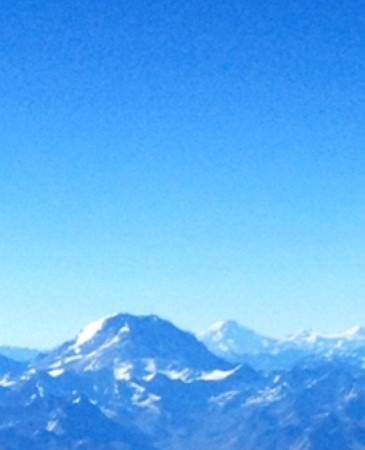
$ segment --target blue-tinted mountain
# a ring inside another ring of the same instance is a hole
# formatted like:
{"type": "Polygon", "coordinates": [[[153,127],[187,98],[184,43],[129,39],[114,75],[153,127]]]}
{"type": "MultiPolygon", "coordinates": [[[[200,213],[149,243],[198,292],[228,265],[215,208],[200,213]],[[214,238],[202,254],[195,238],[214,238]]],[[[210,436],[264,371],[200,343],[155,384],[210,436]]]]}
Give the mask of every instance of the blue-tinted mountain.
{"type": "Polygon", "coordinates": [[[76,337],[35,362],[35,367],[56,371],[65,371],[78,373],[87,372],[96,372],[102,370],[113,370],[117,378],[128,377],[131,371],[142,376],[155,371],[186,372],[186,375],[217,369],[230,369],[232,365],[212,354],[193,334],[179,329],[171,323],[156,316],[135,316],[128,314],[117,314],[88,324],[76,337]]]}
{"type": "Polygon", "coordinates": [[[41,353],[41,352],[37,350],[24,347],[8,346],[0,346],[0,355],[5,356],[10,359],[21,362],[30,362],[37,358],[41,353]]]}
{"type": "Polygon", "coordinates": [[[137,316],[118,314],[89,324],[74,338],[47,354],[39,357],[30,364],[19,363],[4,357],[0,359],[0,449],[63,450],[83,449],[94,450],[111,450],[115,449],[146,450],[158,449],[187,450],[203,449],[218,450],[270,450],[274,449],[335,450],[365,449],[365,390],[364,359],[361,329],[355,329],[343,335],[328,337],[305,333],[291,337],[284,342],[262,337],[252,332],[243,332],[233,323],[215,328],[221,333],[220,342],[230,346],[235,341],[235,354],[242,357],[240,343],[252,358],[260,358],[265,354],[277,363],[280,357],[286,358],[286,364],[262,371],[242,362],[234,364],[214,355],[192,335],[155,316],[137,316]],[[287,356],[289,351],[296,355],[290,362],[287,356]]]}
{"type": "Polygon", "coordinates": [[[231,320],[223,322],[218,322],[214,324],[206,330],[197,335],[198,339],[202,341],[211,352],[223,358],[232,362],[236,362],[240,360],[241,355],[248,354],[255,355],[271,349],[275,344],[275,340],[258,334],[250,329],[242,326],[235,321],[231,320]]]}
{"type": "Polygon", "coordinates": [[[343,333],[337,334],[322,334],[305,330],[294,334],[285,339],[279,340],[260,335],[234,321],[227,321],[214,324],[206,330],[196,335],[212,353],[235,364],[246,363],[259,370],[263,370],[267,372],[277,369],[288,369],[308,356],[315,354],[324,356],[335,355],[349,355],[359,360],[365,357],[365,331],[362,327],[356,326],[343,333]]]}
{"type": "Polygon", "coordinates": [[[0,390],[0,448],[9,449],[32,449],[36,450],[63,449],[132,449],[137,450],[145,448],[149,450],[153,450],[154,446],[150,443],[150,439],[142,431],[129,424],[124,426],[108,417],[85,396],[73,390],[71,385],[68,390],[58,385],[57,381],[45,374],[32,372],[26,374],[11,386],[0,390]]]}

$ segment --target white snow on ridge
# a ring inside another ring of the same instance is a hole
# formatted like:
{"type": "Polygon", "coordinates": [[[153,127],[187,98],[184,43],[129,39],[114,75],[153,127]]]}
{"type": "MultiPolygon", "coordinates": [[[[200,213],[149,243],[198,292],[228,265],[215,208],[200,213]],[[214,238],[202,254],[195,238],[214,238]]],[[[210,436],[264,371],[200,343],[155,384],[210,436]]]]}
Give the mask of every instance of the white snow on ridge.
{"type": "Polygon", "coordinates": [[[145,400],[139,401],[134,402],[136,405],[142,408],[148,408],[158,411],[158,407],[154,404],[158,402],[161,400],[161,397],[155,394],[149,394],[145,400]]]}
{"type": "Polygon", "coordinates": [[[70,363],[70,362],[82,359],[82,355],[72,355],[74,356],[69,356],[64,358],[62,362],[62,364],[70,363]]]}
{"type": "Polygon", "coordinates": [[[102,318],[85,326],[78,335],[76,339],[75,346],[78,347],[84,344],[93,338],[102,328],[104,324],[106,319],[102,318]]]}
{"type": "Polygon", "coordinates": [[[213,323],[208,329],[201,332],[197,334],[198,339],[200,340],[204,340],[204,338],[212,336],[211,337],[213,341],[213,342],[217,342],[224,336],[223,329],[224,325],[225,326],[226,322],[222,321],[218,321],[220,322],[213,323]]]}
{"type": "Polygon", "coordinates": [[[239,391],[233,390],[232,391],[228,391],[212,397],[209,399],[209,403],[214,403],[221,407],[223,406],[230,401],[239,394],[239,391]]]}
{"type": "Polygon", "coordinates": [[[131,373],[130,373],[133,368],[133,364],[129,363],[125,363],[115,367],[114,370],[114,378],[118,381],[130,381],[131,379],[131,373]]]}
{"type": "Polygon", "coordinates": [[[46,428],[46,430],[50,432],[54,432],[56,429],[58,425],[58,422],[54,420],[50,420],[47,425],[46,428]]]}
{"type": "Polygon", "coordinates": [[[301,330],[297,332],[288,336],[288,338],[284,339],[283,342],[299,342],[311,344],[315,343],[318,339],[320,337],[318,333],[312,331],[306,330],[301,330]]]}
{"type": "Polygon", "coordinates": [[[260,394],[258,395],[249,397],[246,402],[246,405],[251,405],[264,404],[276,402],[281,399],[280,398],[281,394],[279,388],[267,388],[258,393],[260,394]]]}
{"type": "Polygon", "coordinates": [[[15,381],[11,381],[9,378],[9,374],[6,375],[0,379],[0,386],[3,387],[9,387],[15,385],[16,383],[15,381]]]}
{"type": "Polygon", "coordinates": [[[229,320],[225,322],[221,321],[213,324],[206,330],[197,334],[197,338],[203,342],[211,352],[219,356],[235,361],[239,361],[239,356],[246,354],[256,354],[264,352],[269,352],[275,355],[289,348],[308,350],[313,350],[323,352],[345,351],[365,346],[365,328],[359,326],[355,326],[342,333],[322,333],[305,330],[297,332],[281,339],[268,338],[240,325],[234,321],[229,320]]]}
{"type": "Polygon", "coordinates": [[[214,370],[210,372],[206,372],[201,375],[200,380],[205,381],[219,381],[225,379],[234,373],[239,367],[239,366],[233,369],[228,371],[218,370],[214,370]]]}
{"type": "Polygon", "coordinates": [[[312,331],[306,330],[299,331],[291,335],[287,338],[281,342],[296,342],[310,344],[315,344],[321,341],[330,343],[336,341],[337,346],[341,346],[345,341],[352,341],[361,342],[365,341],[365,330],[360,326],[355,326],[341,333],[320,333],[312,331]]]}
{"type": "Polygon", "coordinates": [[[51,369],[55,369],[59,368],[62,364],[62,362],[63,361],[59,360],[49,366],[51,369]]]}
{"type": "Polygon", "coordinates": [[[171,380],[175,380],[173,381],[179,380],[184,382],[188,382],[191,381],[190,378],[190,370],[187,368],[180,370],[169,369],[171,370],[161,370],[160,373],[164,375],[171,380]]]}
{"type": "Polygon", "coordinates": [[[343,333],[343,337],[347,339],[358,339],[365,340],[365,329],[360,326],[354,326],[343,333]]]}
{"type": "Polygon", "coordinates": [[[214,323],[210,326],[208,330],[206,330],[206,333],[211,332],[217,332],[222,331],[222,329],[226,324],[226,322],[224,321],[220,321],[215,323],[214,323]]]}
{"type": "Polygon", "coordinates": [[[147,358],[149,359],[146,359],[146,364],[145,369],[146,375],[143,377],[144,381],[150,381],[156,376],[157,372],[157,368],[155,360],[151,358],[147,358]]]}
{"type": "MultiPolygon", "coordinates": [[[[79,347],[91,340],[103,327],[106,321],[118,315],[119,314],[109,315],[97,320],[90,323],[85,326],[76,337],[75,342],[72,346],[77,354],[78,350],[79,352],[79,347]]],[[[130,328],[127,323],[119,329],[118,334],[124,334],[130,332],[130,328]]]]}
{"type": "Polygon", "coordinates": [[[59,376],[63,374],[64,373],[64,369],[55,369],[48,371],[48,373],[51,377],[55,377],[54,378],[59,376]]]}
{"type": "Polygon", "coordinates": [[[119,333],[128,333],[130,332],[130,328],[128,324],[125,324],[119,331],[119,333]]]}

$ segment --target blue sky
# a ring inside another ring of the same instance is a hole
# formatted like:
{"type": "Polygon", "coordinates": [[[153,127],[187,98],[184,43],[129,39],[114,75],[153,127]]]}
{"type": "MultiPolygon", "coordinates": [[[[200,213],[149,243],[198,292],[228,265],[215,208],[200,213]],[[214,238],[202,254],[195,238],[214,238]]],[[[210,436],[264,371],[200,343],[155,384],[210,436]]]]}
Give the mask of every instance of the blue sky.
{"type": "Polygon", "coordinates": [[[0,14],[0,156],[0,282],[1,292],[0,343],[48,347],[74,335],[86,322],[119,310],[137,314],[155,313],[195,332],[220,319],[236,319],[244,325],[274,336],[282,336],[303,327],[335,332],[365,321],[365,149],[365,15],[360,1],[204,1],[84,0],[62,1],[11,0],[3,3],[0,14]]]}

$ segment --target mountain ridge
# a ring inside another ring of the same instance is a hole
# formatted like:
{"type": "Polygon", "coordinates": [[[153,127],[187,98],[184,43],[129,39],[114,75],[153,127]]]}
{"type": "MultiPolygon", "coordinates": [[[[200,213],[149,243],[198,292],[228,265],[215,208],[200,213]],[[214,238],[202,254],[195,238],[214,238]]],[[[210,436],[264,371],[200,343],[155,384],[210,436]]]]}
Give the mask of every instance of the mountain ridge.
{"type": "Polygon", "coordinates": [[[309,332],[292,337],[284,344],[253,332],[241,333],[240,326],[232,322],[213,326],[213,332],[218,333],[217,342],[233,343],[228,339],[249,338],[253,353],[239,363],[230,363],[214,355],[191,333],[180,329],[170,322],[155,316],[138,316],[120,313],[87,324],[76,336],[30,363],[15,363],[5,357],[0,358],[0,447],[12,450],[27,448],[34,450],[165,450],[195,450],[202,447],[217,450],[271,450],[275,448],[300,448],[304,450],[349,450],[365,448],[365,380],[362,329],[355,328],[350,332],[328,338],[309,332]],[[330,351],[321,347],[323,339],[326,345],[335,345],[339,339],[346,344],[330,351]]]}
{"type": "Polygon", "coordinates": [[[320,333],[309,330],[302,330],[292,334],[283,339],[276,339],[261,335],[250,329],[241,325],[235,321],[230,320],[215,323],[202,332],[197,333],[197,337],[204,343],[211,352],[233,363],[248,362],[253,362],[253,358],[263,355],[267,357],[274,357],[279,354],[298,352],[298,357],[302,357],[310,352],[322,353],[330,352],[343,353],[354,351],[365,347],[365,329],[360,326],[355,326],[342,333],[320,333]]]}

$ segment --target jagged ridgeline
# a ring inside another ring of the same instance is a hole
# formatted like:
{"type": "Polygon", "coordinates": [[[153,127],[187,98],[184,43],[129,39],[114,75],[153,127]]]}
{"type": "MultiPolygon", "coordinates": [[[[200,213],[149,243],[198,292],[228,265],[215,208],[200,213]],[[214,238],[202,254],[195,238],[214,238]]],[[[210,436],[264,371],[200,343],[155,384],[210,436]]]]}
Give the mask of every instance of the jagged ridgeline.
{"type": "Polygon", "coordinates": [[[365,449],[365,373],[363,369],[365,354],[365,337],[361,327],[340,335],[326,336],[305,332],[280,341],[264,337],[233,322],[222,322],[195,336],[156,316],[135,316],[127,314],[117,314],[89,324],[74,338],[46,354],[29,353],[18,361],[2,355],[0,361],[0,449],[96,449],[241,449],[365,449]]]}

